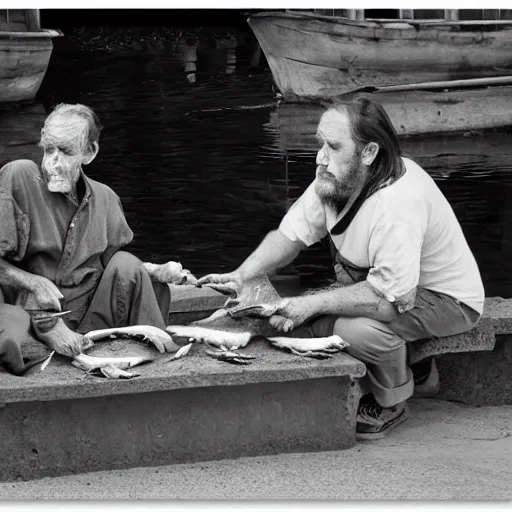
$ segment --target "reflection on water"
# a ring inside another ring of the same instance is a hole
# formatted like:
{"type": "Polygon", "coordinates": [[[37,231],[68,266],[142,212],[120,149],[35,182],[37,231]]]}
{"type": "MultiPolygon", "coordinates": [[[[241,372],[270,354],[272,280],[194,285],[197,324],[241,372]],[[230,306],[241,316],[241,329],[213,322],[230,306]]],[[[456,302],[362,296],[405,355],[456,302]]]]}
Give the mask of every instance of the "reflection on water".
{"type": "MultiPolygon", "coordinates": [[[[198,71],[196,85],[188,84],[174,56],[164,51],[147,55],[116,56],[72,55],[55,51],[37,104],[4,108],[0,113],[0,164],[15,158],[41,159],[36,145],[45,111],[57,102],[82,102],[95,109],[104,125],[99,156],[86,171],[90,176],[110,185],[121,197],[128,220],[135,233],[132,251],[144,260],[161,261],[177,259],[199,276],[210,271],[230,271],[245,258],[269,230],[277,226],[286,209],[288,200],[298,196],[313,178],[316,147],[314,137],[319,111],[313,107],[277,104],[273,99],[271,74],[263,70],[255,71],[239,62],[236,75],[228,76],[208,69],[208,74],[198,71]]],[[[415,159],[432,174],[453,206],[483,272],[487,295],[512,296],[512,282],[508,268],[512,253],[512,206],[509,201],[512,184],[512,151],[509,131],[491,133],[409,139],[403,140],[403,153],[415,159]]],[[[320,284],[332,277],[327,246],[319,245],[301,254],[295,265],[305,286],[320,284]]]]}

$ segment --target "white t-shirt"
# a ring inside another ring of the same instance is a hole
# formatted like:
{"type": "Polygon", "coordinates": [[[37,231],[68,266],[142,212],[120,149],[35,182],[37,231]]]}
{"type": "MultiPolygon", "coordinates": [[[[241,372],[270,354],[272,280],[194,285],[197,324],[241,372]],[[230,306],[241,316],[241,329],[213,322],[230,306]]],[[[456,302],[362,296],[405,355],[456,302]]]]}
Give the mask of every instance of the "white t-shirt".
{"type": "Polygon", "coordinates": [[[432,178],[417,163],[403,157],[406,172],[392,184],[377,191],[364,202],[347,229],[339,235],[330,234],[331,230],[344,215],[343,211],[337,216],[334,210],[322,203],[315,191],[315,181],[311,184],[285,215],[279,227],[280,231],[292,241],[301,241],[309,247],[329,234],[341,257],[357,266],[370,269],[366,280],[377,292],[392,302],[396,302],[401,312],[413,308],[417,286],[448,295],[465,304],[482,314],[484,301],[484,288],[477,264],[464,236],[460,225],[450,205],[432,178]]]}

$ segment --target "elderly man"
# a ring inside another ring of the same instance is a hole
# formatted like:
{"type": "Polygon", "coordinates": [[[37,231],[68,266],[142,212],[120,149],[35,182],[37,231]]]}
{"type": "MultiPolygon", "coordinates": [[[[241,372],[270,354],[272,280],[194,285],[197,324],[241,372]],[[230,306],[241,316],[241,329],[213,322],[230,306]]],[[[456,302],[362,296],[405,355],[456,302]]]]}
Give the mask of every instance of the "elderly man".
{"type": "Polygon", "coordinates": [[[69,356],[77,355],[81,350],[82,337],[71,333],[84,333],[93,329],[142,324],[163,328],[170,303],[170,292],[167,285],[152,282],[141,261],[129,253],[119,250],[132,240],[133,234],[126,221],[119,198],[109,187],[87,177],[81,168],[93,161],[99,149],[100,122],[92,110],[86,106],[61,104],[47,117],[41,133],[40,144],[44,152],[41,169],[31,160],[19,160],[8,163],[0,171],[0,360],[12,373],[21,373],[24,368],[20,345],[27,337],[32,321],[25,309],[52,311],[71,310],[65,321],[70,330],[65,337],[55,336],[46,341],[54,351],[69,356]]]}
{"type": "Polygon", "coordinates": [[[301,326],[314,336],[337,334],[350,343],[349,353],[366,363],[368,392],[360,402],[357,420],[357,438],[362,439],[378,438],[407,418],[406,400],[414,393],[414,379],[407,362],[406,343],[425,338],[451,335],[470,330],[480,318],[483,309],[484,291],[478,267],[451,207],[431,177],[412,160],[401,157],[398,138],[387,114],[380,105],[367,99],[360,99],[352,102],[334,105],[322,115],[317,132],[319,147],[315,179],[284,217],[278,230],[271,232],[239,268],[229,274],[211,274],[200,279],[198,283],[239,283],[256,275],[271,273],[293,261],[303,249],[329,236],[335,255],[336,285],[285,300],[279,314],[271,319],[275,326],[284,328],[287,319],[292,321],[295,330],[301,326]]]}

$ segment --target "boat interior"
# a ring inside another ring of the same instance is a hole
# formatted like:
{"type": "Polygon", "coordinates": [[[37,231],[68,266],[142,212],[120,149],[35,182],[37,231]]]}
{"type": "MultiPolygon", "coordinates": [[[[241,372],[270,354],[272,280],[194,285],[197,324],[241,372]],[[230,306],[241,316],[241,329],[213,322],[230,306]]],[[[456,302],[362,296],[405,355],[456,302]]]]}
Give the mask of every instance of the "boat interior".
{"type": "Polygon", "coordinates": [[[38,9],[0,9],[0,32],[37,32],[41,30],[40,17],[38,9]]]}
{"type": "Polygon", "coordinates": [[[345,18],[353,20],[359,20],[383,22],[405,22],[439,26],[446,25],[450,26],[452,30],[471,31],[475,29],[475,25],[479,25],[479,30],[499,30],[512,28],[512,9],[330,9],[320,8],[307,10],[301,9],[291,9],[287,12],[299,12],[308,13],[318,16],[345,18]]]}

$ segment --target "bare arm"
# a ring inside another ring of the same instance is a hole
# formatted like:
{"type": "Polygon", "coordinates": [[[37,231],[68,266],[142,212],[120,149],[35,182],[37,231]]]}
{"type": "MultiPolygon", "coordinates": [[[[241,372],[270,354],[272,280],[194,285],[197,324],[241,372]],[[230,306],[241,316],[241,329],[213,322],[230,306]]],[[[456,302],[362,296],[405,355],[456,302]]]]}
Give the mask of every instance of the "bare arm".
{"type": "Polygon", "coordinates": [[[297,297],[284,299],[277,314],[270,318],[270,323],[281,330],[288,331],[301,325],[312,317],[323,315],[329,315],[349,317],[366,317],[385,323],[393,321],[398,315],[394,306],[388,301],[377,293],[365,280],[350,286],[335,286],[318,290],[312,293],[297,297]]]}
{"type": "Polygon", "coordinates": [[[0,258],[0,287],[4,288],[21,289],[25,287],[25,283],[30,279],[31,274],[16,267],[6,261],[2,258],[0,258]]]}
{"type": "Polygon", "coordinates": [[[198,284],[213,283],[225,283],[232,281],[239,283],[263,274],[270,274],[292,262],[306,246],[301,242],[294,242],[289,239],[278,230],[274,230],[269,233],[257,248],[235,271],[225,274],[210,274],[199,279],[198,284]]]}
{"type": "Polygon", "coordinates": [[[0,288],[13,290],[25,308],[32,309],[54,310],[61,311],[60,301],[63,297],[57,286],[45,277],[33,274],[18,268],[2,258],[0,258],[0,288]]]}
{"type": "Polygon", "coordinates": [[[249,279],[258,275],[273,273],[279,269],[284,267],[292,262],[305,247],[304,243],[298,242],[294,242],[289,239],[278,230],[269,232],[264,239],[254,252],[243,262],[237,270],[244,280],[249,279]]]}
{"type": "Polygon", "coordinates": [[[366,281],[362,281],[353,285],[342,287],[334,287],[317,291],[319,292],[304,297],[306,300],[311,301],[311,306],[315,314],[323,314],[350,317],[365,317],[374,319],[383,322],[389,322],[395,319],[398,314],[394,306],[387,300],[378,294],[366,281]]]}

